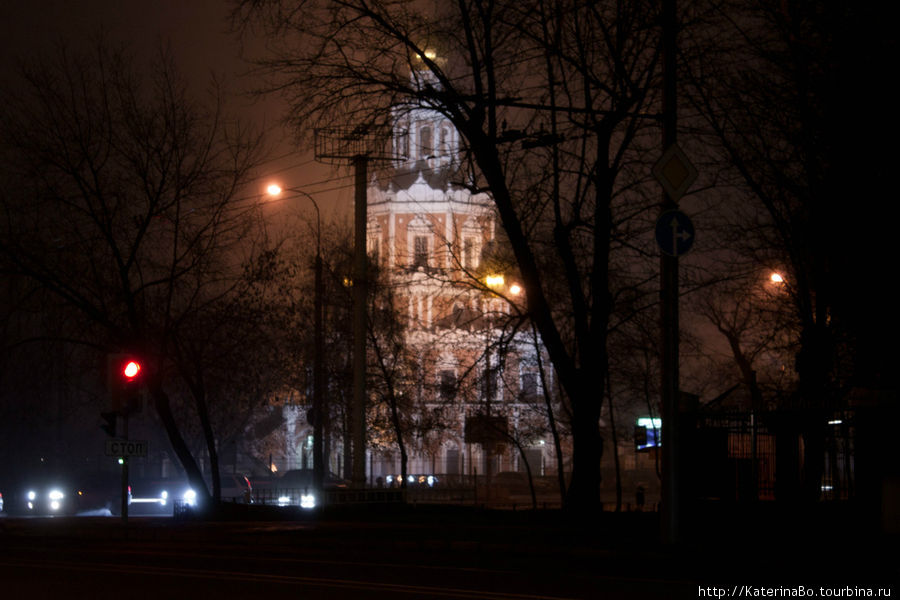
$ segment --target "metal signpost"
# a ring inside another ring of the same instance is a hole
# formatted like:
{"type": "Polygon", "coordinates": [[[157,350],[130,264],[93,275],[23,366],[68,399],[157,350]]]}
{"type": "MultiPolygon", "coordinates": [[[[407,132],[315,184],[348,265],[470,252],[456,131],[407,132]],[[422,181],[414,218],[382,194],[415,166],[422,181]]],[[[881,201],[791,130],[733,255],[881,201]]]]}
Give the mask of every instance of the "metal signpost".
{"type": "Polygon", "coordinates": [[[106,441],[105,449],[107,456],[118,456],[121,462],[121,513],[123,523],[127,523],[128,511],[128,461],[131,456],[146,456],[148,443],[140,440],[128,440],[128,422],[130,414],[140,412],[142,402],[141,393],[144,386],[143,377],[143,361],[134,354],[122,353],[109,353],[107,357],[107,384],[110,397],[110,412],[100,413],[107,424],[100,426],[110,435],[115,437],[117,421],[121,419],[122,427],[121,438],[114,437],[106,441]]]}
{"type": "Polygon", "coordinates": [[[653,173],[664,189],[660,204],[661,217],[657,224],[656,232],[662,253],[660,257],[660,330],[662,441],[662,491],[661,538],[664,543],[673,544],[678,540],[679,491],[678,454],[679,445],[677,422],[679,390],[679,356],[678,257],[689,249],[693,239],[693,225],[678,209],[678,201],[697,177],[697,171],[677,145],[677,0],[662,0],[661,26],[663,69],[662,112],[662,157],[653,168],[653,173]]]}

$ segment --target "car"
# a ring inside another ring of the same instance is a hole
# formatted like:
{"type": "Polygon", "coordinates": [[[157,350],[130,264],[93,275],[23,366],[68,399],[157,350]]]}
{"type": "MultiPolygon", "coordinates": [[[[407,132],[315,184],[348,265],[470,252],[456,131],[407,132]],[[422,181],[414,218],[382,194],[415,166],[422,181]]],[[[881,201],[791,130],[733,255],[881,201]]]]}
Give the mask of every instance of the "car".
{"type": "MultiPolygon", "coordinates": [[[[314,508],[319,502],[315,495],[314,484],[314,469],[296,469],[287,471],[275,482],[275,497],[279,506],[298,505],[304,508],[314,508]]],[[[325,490],[347,488],[347,482],[328,471],[324,476],[323,486],[325,490]]]]}
{"type": "Polygon", "coordinates": [[[182,479],[134,479],[128,487],[128,507],[129,513],[137,516],[172,515],[176,503],[186,506],[195,506],[198,501],[197,495],[188,482],[182,479]]]}
{"type": "Polygon", "coordinates": [[[68,469],[40,464],[27,465],[2,483],[5,505],[2,510],[10,515],[39,516],[71,515],[76,516],[110,516],[121,507],[121,472],[117,469],[68,469]]]}
{"type": "Polygon", "coordinates": [[[19,513],[23,514],[41,516],[50,516],[73,515],[77,512],[77,491],[62,481],[51,480],[36,482],[31,482],[20,488],[16,504],[19,513]]]}
{"type": "Polygon", "coordinates": [[[1,491],[0,494],[0,512],[3,512],[4,503],[3,499],[3,495],[1,491]]]}

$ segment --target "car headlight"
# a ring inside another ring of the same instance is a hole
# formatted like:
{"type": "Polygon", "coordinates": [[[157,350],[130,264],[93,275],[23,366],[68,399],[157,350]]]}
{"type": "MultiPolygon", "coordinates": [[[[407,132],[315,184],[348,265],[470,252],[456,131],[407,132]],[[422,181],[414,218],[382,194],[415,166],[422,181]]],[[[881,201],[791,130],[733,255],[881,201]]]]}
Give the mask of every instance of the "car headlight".
{"type": "Polygon", "coordinates": [[[59,490],[56,490],[56,489],[49,492],[48,497],[53,501],[58,501],[63,499],[64,497],[64,493],[59,490]]]}
{"type": "Polygon", "coordinates": [[[36,499],[36,492],[32,491],[30,491],[27,493],[27,497],[29,501],[32,501],[36,499]]]}
{"type": "Polygon", "coordinates": [[[314,508],[316,505],[315,495],[311,494],[302,494],[301,499],[300,506],[303,508],[314,508]]]}
{"type": "Polygon", "coordinates": [[[279,496],[277,505],[282,507],[290,504],[290,497],[285,495],[279,496]]]}
{"type": "Polygon", "coordinates": [[[196,502],[196,492],[192,489],[187,489],[183,495],[183,499],[186,504],[190,506],[194,506],[196,502]]]}

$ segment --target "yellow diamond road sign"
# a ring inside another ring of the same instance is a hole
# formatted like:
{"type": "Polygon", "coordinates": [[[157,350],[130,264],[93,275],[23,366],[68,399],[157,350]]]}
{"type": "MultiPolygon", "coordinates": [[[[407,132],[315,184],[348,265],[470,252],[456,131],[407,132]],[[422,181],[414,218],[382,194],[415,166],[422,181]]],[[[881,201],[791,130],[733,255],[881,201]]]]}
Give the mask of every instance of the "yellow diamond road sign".
{"type": "Polygon", "coordinates": [[[653,174],[662,185],[673,202],[677,202],[687,191],[696,179],[698,174],[697,170],[677,144],[672,144],[652,169],[653,174]]]}

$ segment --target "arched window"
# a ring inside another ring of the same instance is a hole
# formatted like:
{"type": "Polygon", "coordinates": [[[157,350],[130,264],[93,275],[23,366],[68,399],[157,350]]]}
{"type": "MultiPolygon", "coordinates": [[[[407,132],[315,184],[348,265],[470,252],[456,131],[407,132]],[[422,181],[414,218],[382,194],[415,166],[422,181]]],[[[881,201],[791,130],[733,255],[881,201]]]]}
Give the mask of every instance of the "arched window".
{"type": "Polygon", "coordinates": [[[409,131],[407,122],[399,122],[397,126],[396,143],[396,151],[399,156],[405,158],[409,156],[409,131]]]}
{"type": "Polygon", "coordinates": [[[420,267],[426,268],[430,266],[430,253],[434,251],[433,244],[433,232],[431,228],[431,223],[425,219],[422,215],[418,215],[409,222],[407,242],[409,251],[409,265],[414,270],[420,267]]]}
{"type": "Polygon", "coordinates": [[[423,267],[428,267],[428,237],[424,235],[416,235],[414,239],[413,268],[423,267]]]}
{"type": "Polygon", "coordinates": [[[451,136],[450,128],[446,126],[441,127],[440,140],[439,152],[440,156],[448,156],[450,153],[450,134],[451,136]]]}
{"type": "Polygon", "coordinates": [[[432,128],[429,126],[421,126],[419,133],[420,158],[426,158],[433,153],[433,141],[432,128]]]}

